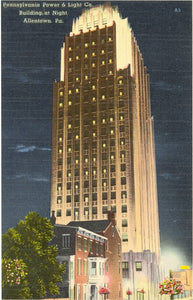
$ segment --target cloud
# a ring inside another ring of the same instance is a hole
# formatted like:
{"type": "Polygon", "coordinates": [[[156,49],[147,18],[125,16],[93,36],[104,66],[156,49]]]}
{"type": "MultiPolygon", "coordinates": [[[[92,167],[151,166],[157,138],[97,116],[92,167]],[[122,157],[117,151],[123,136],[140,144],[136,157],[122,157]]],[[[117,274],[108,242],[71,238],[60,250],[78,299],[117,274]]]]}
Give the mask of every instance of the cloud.
{"type": "Polygon", "coordinates": [[[34,145],[28,146],[21,144],[19,145],[14,146],[16,147],[9,147],[9,149],[12,149],[16,151],[16,152],[23,153],[32,152],[36,150],[41,151],[51,151],[51,149],[50,148],[42,147],[38,147],[34,145]]]}
{"type": "Polygon", "coordinates": [[[175,174],[165,173],[161,173],[158,175],[166,180],[178,180],[182,178],[181,176],[176,176],[175,174]]]}
{"type": "Polygon", "coordinates": [[[182,86],[168,83],[169,82],[162,81],[158,81],[156,82],[151,82],[151,86],[153,86],[161,90],[170,91],[182,91],[182,86]]]}
{"type": "Polygon", "coordinates": [[[25,173],[21,174],[17,174],[12,176],[7,176],[7,179],[12,180],[23,179],[28,181],[43,182],[49,182],[49,179],[40,175],[35,175],[33,176],[29,174],[24,174],[25,173]]]}

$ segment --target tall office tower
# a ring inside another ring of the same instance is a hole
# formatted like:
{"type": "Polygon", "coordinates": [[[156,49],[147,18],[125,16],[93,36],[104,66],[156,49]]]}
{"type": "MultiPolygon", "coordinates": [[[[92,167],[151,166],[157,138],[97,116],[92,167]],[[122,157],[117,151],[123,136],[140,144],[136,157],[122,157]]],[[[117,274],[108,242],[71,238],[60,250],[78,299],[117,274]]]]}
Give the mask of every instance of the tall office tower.
{"type": "Polygon", "coordinates": [[[159,254],[159,233],[155,165],[153,133],[153,122],[150,111],[149,88],[148,75],[144,66],[143,59],[132,31],[127,20],[121,18],[117,9],[107,5],[97,6],[83,11],[81,16],[73,22],[72,31],[65,39],[61,53],[61,78],[59,82],[54,82],[53,111],[52,177],[51,210],[56,212],[56,224],[66,224],[72,220],[99,220],[107,218],[107,211],[111,210],[115,213],[116,221],[122,237],[122,252],[130,251],[141,252],[148,249],[153,252],[159,254]]]}

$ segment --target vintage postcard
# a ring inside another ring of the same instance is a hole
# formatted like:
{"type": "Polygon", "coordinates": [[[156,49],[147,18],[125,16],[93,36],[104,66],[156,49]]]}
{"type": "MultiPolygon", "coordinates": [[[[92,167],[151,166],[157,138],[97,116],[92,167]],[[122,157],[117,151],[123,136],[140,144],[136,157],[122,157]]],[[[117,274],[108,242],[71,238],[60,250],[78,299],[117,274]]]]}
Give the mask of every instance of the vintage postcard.
{"type": "Polygon", "coordinates": [[[3,298],[56,298],[83,300],[122,299],[138,300],[187,298],[192,300],[192,187],[191,183],[192,73],[192,1],[181,1],[32,1],[1,0],[2,98],[2,232],[4,236],[2,247],[3,264],[3,298]],[[48,260],[43,261],[44,254],[56,245],[59,251],[55,254],[56,264],[49,268],[48,260]],[[41,267],[37,272],[32,267],[32,255],[41,267]],[[19,276],[6,266],[23,269],[19,276]],[[52,224],[54,229],[53,239],[49,234],[48,224],[52,224]],[[167,275],[168,282],[162,282],[167,275]]]}

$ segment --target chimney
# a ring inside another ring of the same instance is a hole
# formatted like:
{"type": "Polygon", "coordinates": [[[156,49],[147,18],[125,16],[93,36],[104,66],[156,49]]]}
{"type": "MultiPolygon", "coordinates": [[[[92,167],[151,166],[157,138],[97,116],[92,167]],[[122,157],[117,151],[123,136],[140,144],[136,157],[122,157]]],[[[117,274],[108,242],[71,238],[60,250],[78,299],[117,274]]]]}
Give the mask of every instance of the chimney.
{"type": "Polygon", "coordinates": [[[52,215],[50,219],[51,224],[54,226],[56,222],[55,211],[52,211],[52,215]]]}
{"type": "Polygon", "coordinates": [[[115,226],[116,225],[115,220],[115,215],[112,211],[108,211],[108,218],[109,222],[110,222],[115,226]]]}

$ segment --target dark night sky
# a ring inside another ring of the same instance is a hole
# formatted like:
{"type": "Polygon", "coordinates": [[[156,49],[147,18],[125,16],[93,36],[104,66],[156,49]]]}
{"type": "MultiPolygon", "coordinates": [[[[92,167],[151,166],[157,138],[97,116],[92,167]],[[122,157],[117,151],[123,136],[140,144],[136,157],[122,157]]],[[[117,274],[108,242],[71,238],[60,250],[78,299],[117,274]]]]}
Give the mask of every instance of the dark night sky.
{"type": "MultiPolygon", "coordinates": [[[[60,49],[64,40],[64,35],[71,31],[72,18],[80,15],[82,9],[68,9],[68,16],[63,17],[64,24],[23,24],[23,17],[18,15],[18,9],[2,8],[2,226],[4,233],[8,228],[13,227],[31,211],[35,211],[44,217],[49,217],[50,194],[51,154],[52,100],[52,84],[54,79],[59,80],[60,62],[60,49]]],[[[151,100],[152,114],[154,118],[155,141],[160,227],[162,253],[167,250],[180,252],[179,264],[190,264],[191,258],[191,246],[192,204],[191,189],[192,185],[191,176],[191,163],[192,155],[191,138],[192,120],[191,116],[192,92],[191,39],[192,15],[191,2],[174,1],[170,2],[112,2],[118,6],[122,17],[127,17],[133,30],[150,76],[151,100]]]]}

